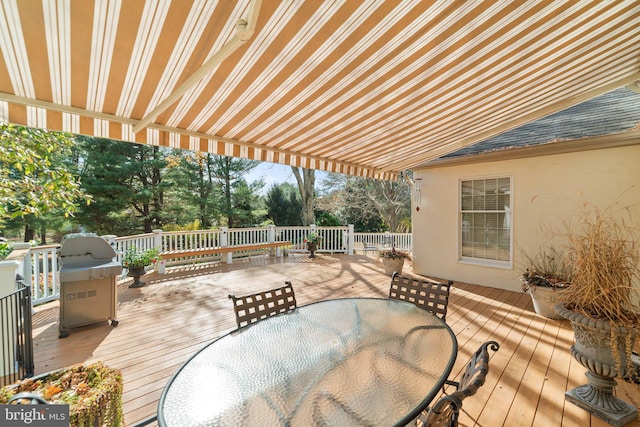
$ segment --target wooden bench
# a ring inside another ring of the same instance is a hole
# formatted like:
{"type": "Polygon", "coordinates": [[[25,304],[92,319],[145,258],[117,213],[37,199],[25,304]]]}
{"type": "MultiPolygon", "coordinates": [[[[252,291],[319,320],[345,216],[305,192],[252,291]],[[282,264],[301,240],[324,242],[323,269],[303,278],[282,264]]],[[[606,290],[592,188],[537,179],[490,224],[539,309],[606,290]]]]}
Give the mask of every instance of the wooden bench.
{"type": "MultiPolygon", "coordinates": [[[[232,263],[232,255],[234,252],[251,251],[265,249],[277,249],[284,247],[291,246],[291,241],[278,241],[276,242],[272,242],[243,245],[239,245],[220,247],[214,247],[191,249],[182,250],[164,251],[160,253],[160,260],[192,257],[219,254],[227,254],[227,263],[232,263]]],[[[279,250],[275,255],[279,257],[279,250]]],[[[164,271],[160,271],[162,274],[164,271]]]]}

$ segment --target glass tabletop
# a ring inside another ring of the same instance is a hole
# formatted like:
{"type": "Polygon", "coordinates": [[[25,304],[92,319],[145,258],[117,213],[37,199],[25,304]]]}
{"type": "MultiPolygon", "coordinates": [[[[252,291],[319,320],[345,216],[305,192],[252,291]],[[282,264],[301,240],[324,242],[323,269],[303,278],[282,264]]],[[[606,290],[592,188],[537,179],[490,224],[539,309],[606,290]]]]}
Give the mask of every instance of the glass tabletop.
{"type": "Polygon", "coordinates": [[[161,426],[252,426],[256,425],[309,426],[317,425],[348,426],[404,425],[417,416],[431,401],[450,373],[457,354],[457,341],[450,328],[440,319],[410,303],[387,299],[354,298],[323,301],[298,308],[290,313],[275,316],[236,330],[211,343],[188,360],[170,380],[164,390],[158,405],[158,421],[161,426]]]}

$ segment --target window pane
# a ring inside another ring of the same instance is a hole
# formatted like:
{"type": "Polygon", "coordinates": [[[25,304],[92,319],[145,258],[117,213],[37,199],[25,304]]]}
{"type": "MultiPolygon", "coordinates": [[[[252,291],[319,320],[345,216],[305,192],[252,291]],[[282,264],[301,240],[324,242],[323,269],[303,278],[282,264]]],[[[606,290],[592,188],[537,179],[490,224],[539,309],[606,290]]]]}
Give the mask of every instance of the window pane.
{"type": "Polygon", "coordinates": [[[471,196],[473,193],[472,188],[473,190],[473,181],[463,181],[461,186],[462,196],[471,196]]]}
{"type": "Polygon", "coordinates": [[[460,247],[462,256],[467,257],[505,261],[510,261],[511,214],[510,209],[510,178],[500,178],[483,180],[463,181],[461,185],[460,247]]]}
{"type": "Polygon", "coordinates": [[[473,210],[484,210],[484,181],[473,181],[473,210]]]}
{"type": "Polygon", "coordinates": [[[498,195],[497,205],[496,209],[501,210],[506,207],[510,207],[510,179],[506,178],[502,178],[498,180],[498,190],[497,197],[498,195]]]}
{"type": "Polygon", "coordinates": [[[472,205],[472,198],[470,195],[464,196],[466,195],[463,195],[461,201],[462,210],[471,210],[473,206],[472,205]]]}
{"type": "Polygon", "coordinates": [[[487,180],[485,187],[485,210],[494,210],[498,209],[497,203],[498,201],[498,185],[497,187],[498,181],[496,180],[487,180]]]}

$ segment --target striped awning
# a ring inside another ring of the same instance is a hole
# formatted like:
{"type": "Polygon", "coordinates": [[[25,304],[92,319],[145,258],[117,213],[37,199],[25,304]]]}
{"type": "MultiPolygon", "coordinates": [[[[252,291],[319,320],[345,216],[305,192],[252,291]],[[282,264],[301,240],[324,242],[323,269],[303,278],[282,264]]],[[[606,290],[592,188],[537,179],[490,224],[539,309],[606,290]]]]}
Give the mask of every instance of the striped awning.
{"type": "Polygon", "coordinates": [[[0,0],[0,120],[32,126],[127,141],[201,151],[349,174],[388,179],[430,160],[616,88],[640,80],[640,2],[633,0],[544,1],[306,0],[0,0]]]}

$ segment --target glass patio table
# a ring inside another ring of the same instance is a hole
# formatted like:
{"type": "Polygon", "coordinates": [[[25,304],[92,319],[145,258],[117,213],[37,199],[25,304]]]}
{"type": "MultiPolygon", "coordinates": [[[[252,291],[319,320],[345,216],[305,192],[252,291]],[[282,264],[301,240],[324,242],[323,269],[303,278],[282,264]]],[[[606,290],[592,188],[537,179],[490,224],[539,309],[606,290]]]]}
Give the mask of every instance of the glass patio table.
{"type": "Polygon", "coordinates": [[[158,405],[158,421],[160,426],[309,426],[318,425],[341,426],[376,426],[405,425],[427,407],[449,375],[457,356],[457,339],[447,324],[432,314],[409,303],[390,299],[351,298],[324,301],[300,307],[289,313],[275,316],[236,330],[212,342],[189,359],[173,376],[164,389],[158,405]]]}

